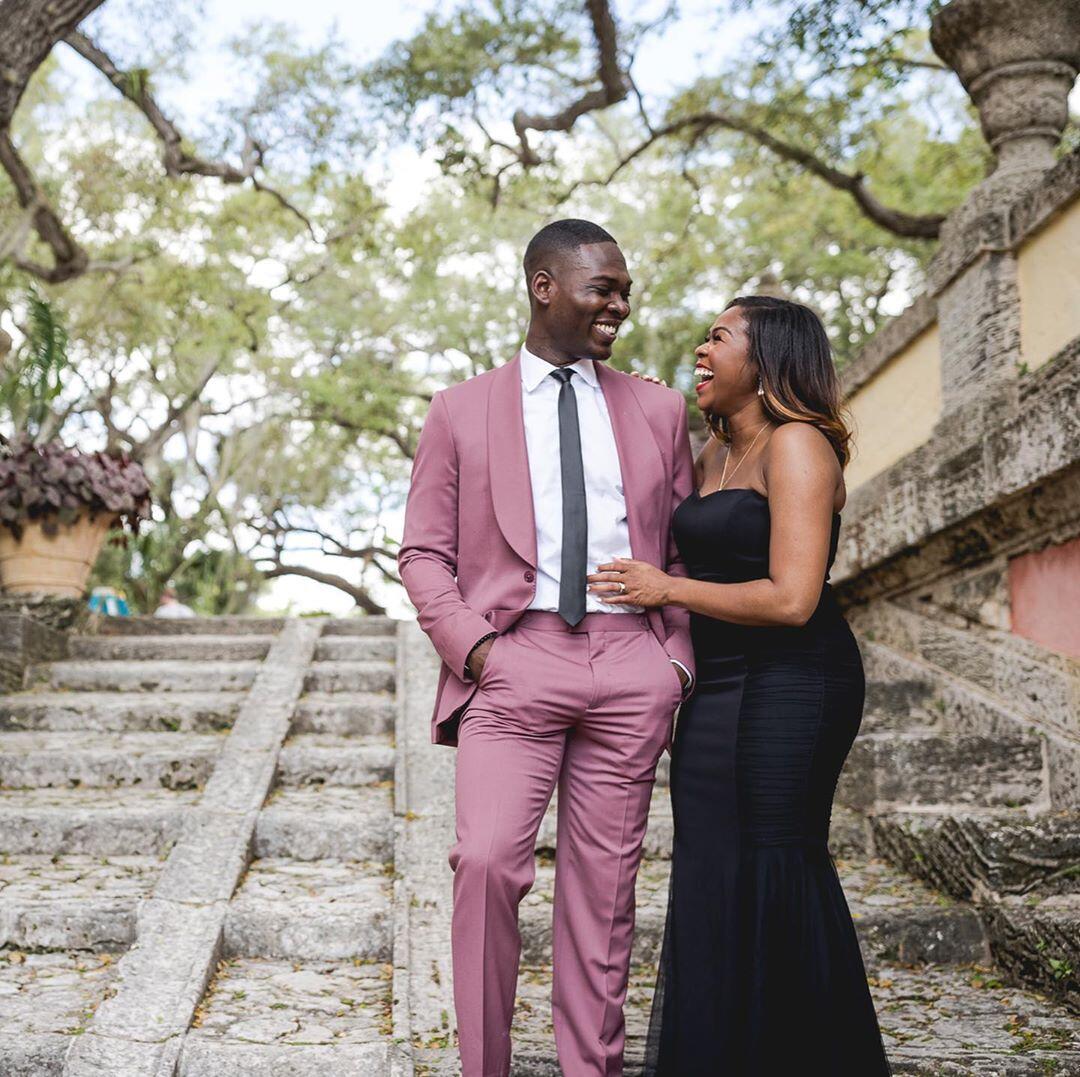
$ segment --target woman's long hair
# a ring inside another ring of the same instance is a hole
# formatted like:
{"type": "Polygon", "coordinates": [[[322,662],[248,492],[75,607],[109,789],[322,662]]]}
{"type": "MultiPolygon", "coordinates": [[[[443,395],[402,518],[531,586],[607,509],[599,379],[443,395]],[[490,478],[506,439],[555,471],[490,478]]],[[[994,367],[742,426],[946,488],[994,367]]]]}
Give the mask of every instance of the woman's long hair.
{"type": "MultiPolygon", "coordinates": [[[[762,402],[767,418],[776,423],[795,421],[810,423],[822,432],[829,441],[843,468],[850,460],[851,428],[841,398],[840,388],[827,335],[820,318],[805,306],[774,296],[736,296],[724,309],[739,308],[746,322],[749,341],[749,358],[759,374],[763,391],[762,402]]],[[[725,442],[729,441],[726,423],[719,416],[710,413],[706,419],[713,435],[725,442]]]]}

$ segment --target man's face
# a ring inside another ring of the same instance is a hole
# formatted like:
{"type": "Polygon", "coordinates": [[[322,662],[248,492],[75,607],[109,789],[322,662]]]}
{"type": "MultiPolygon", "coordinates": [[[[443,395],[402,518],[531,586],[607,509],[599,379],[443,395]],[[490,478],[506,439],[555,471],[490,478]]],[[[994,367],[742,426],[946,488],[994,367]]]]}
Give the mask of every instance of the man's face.
{"type": "Polygon", "coordinates": [[[547,340],[554,349],[570,359],[608,360],[622,321],[629,316],[631,280],[622,252],[615,243],[606,242],[581,246],[575,250],[563,252],[554,260],[549,271],[541,270],[533,275],[532,286],[540,308],[534,312],[534,320],[538,317],[547,340]]]}

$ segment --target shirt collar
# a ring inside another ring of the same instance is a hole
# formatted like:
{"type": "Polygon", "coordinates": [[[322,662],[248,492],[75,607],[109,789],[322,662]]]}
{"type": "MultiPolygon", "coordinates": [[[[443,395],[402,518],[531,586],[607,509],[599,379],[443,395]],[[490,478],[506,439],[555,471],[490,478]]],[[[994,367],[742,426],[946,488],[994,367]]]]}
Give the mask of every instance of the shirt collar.
{"type": "MultiPolygon", "coordinates": [[[[552,364],[530,352],[524,344],[520,347],[520,367],[523,386],[526,391],[532,393],[556,368],[552,364]]],[[[570,364],[568,368],[574,371],[590,386],[595,389],[599,387],[599,381],[594,361],[585,359],[570,364]]]]}

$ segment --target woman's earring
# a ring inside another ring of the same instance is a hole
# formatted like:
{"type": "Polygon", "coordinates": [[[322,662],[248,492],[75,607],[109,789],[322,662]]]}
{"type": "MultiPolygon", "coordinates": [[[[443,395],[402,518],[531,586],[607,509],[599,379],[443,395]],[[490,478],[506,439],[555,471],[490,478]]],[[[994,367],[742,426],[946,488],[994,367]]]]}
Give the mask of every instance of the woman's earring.
{"type": "Polygon", "coordinates": [[[763,396],[764,392],[763,383],[759,377],[759,381],[757,389],[757,396],[763,396]]]}

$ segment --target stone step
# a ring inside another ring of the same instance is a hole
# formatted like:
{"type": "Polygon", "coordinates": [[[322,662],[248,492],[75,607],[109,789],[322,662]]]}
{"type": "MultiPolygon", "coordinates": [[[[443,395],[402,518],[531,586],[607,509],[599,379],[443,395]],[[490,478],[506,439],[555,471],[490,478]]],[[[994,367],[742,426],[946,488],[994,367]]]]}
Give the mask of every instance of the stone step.
{"type": "Polygon", "coordinates": [[[943,716],[944,702],[938,694],[932,673],[921,663],[915,662],[888,647],[861,637],[859,643],[863,659],[866,682],[863,729],[869,731],[870,726],[877,728],[924,728],[939,725],[943,716]]]}
{"type": "Polygon", "coordinates": [[[394,731],[397,712],[397,703],[393,696],[383,693],[328,693],[312,692],[301,697],[297,704],[291,728],[292,735],[310,733],[342,736],[390,734],[394,731]]]}
{"type": "MultiPolygon", "coordinates": [[[[867,961],[894,960],[910,965],[928,963],[965,963],[988,960],[989,954],[985,931],[976,912],[969,905],[959,905],[936,894],[879,860],[838,861],[838,870],[867,961]]],[[[654,966],[659,960],[668,900],[669,863],[665,861],[645,860],[639,870],[633,963],[654,966]]],[[[554,867],[550,864],[538,865],[536,883],[521,905],[522,960],[529,965],[551,964],[551,923],[554,889],[554,867]]]]}
{"type": "Polygon", "coordinates": [[[105,691],[186,692],[242,691],[249,688],[258,669],[257,662],[173,661],[163,660],[151,663],[132,661],[84,661],[70,660],[43,664],[31,667],[29,680],[57,689],[86,692],[105,691]]]}
{"type": "Polygon", "coordinates": [[[26,730],[125,732],[158,731],[201,733],[229,729],[244,697],[238,692],[180,692],[158,693],[126,692],[97,692],[80,695],[66,692],[31,691],[0,697],[0,732],[26,730]]]}
{"type": "Polygon", "coordinates": [[[284,961],[233,958],[222,962],[197,1013],[196,1022],[185,1037],[177,1069],[178,1077],[252,1077],[256,1074],[288,1074],[292,1077],[325,1077],[336,1074],[361,1074],[372,1077],[390,1074],[391,1049],[392,965],[380,962],[284,961]]]}
{"type": "Polygon", "coordinates": [[[255,860],[229,906],[223,934],[226,957],[337,961],[341,960],[386,961],[392,960],[392,865],[328,860],[299,861],[280,859],[255,860]]]}
{"type": "Polygon", "coordinates": [[[865,816],[839,803],[834,803],[830,823],[828,842],[829,849],[834,858],[855,860],[868,857],[872,851],[872,842],[869,824],[865,816]]]}
{"type": "Polygon", "coordinates": [[[76,660],[114,660],[137,661],[186,660],[250,661],[264,659],[274,638],[270,635],[206,635],[174,636],[151,635],[143,636],[127,635],[123,636],[103,635],[71,636],[68,641],[68,656],[76,660]]]}
{"type": "Polygon", "coordinates": [[[319,639],[314,656],[316,661],[337,661],[341,660],[356,661],[394,661],[396,657],[396,640],[394,636],[340,636],[325,636],[319,639]]]}
{"type": "Polygon", "coordinates": [[[396,752],[384,736],[376,737],[367,742],[361,741],[354,737],[344,737],[331,734],[301,734],[292,737],[283,745],[278,762],[278,781],[285,785],[323,784],[341,786],[362,786],[393,779],[396,752]]]}
{"type": "Polygon", "coordinates": [[[210,616],[187,618],[168,618],[141,615],[125,617],[103,617],[96,628],[99,635],[174,636],[211,635],[278,635],[284,627],[284,619],[279,617],[210,616]]]}
{"type": "Polygon", "coordinates": [[[871,815],[870,822],[876,853],[938,890],[962,900],[981,893],[1012,894],[1076,892],[1080,887],[1080,816],[1068,812],[1037,814],[1023,810],[907,810],[871,815]]]}
{"type": "Polygon", "coordinates": [[[136,855],[155,856],[164,854],[179,835],[183,826],[185,809],[197,802],[199,793],[134,787],[117,789],[36,789],[0,792],[0,853],[19,856],[28,854],[114,856],[136,855]]]}
{"type": "Polygon", "coordinates": [[[1069,1013],[1039,995],[1004,985],[991,969],[978,966],[960,967],[930,966],[913,969],[888,964],[871,972],[870,984],[885,1045],[895,1073],[934,1077],[1042,1077],[1047,1074],[1080,1074],[1080,1041],[1077,1022],[1069,1013]]]}
{"type": "Polygon", "coordinates": [[[379,661],[325,661],[312,663],[305,679],[304,688],[305,692],[393,692],[395,688],[395,668],[393,662],[379,661]]]}
{"type": "Polygon", "coordinates": [[[301,861],[332,859],[385,862],[393,859],[393,794],[388,782],[369,786],[349,787],[319,786],[278,787],[272,794],[257,821],[254,844],[254,856],[261,858],[289,858],[301,861]]]}
{"type": "Polygon", "coordinates": [[[88,1018],[108,992],[117,974],[113,955],[81,952],[10,952],[0,954],[0,1073],[8,1077],[58,1077],[63,1072],[64,1056],[74,1037],[83,1031],[88,1018]]]}
{"type": "MultiPolygon", "coordinates": [[[[925,1077],[1039,1077],[1080,1073],[1080,1047],[1076,1023],[1069,1014],[1037,995],[1004,987],[989,971],[978,967],[883,965],[869,979],[893,1073],[925,1077]]],[[[512,1077],[560,1077],[550,1017],[551,976],[549,967],[524,966],[519,979],[513,1033],[515,1045],[512,1077]]],[[[625,1075],[640,1075],[654,980],[652,965],[632,967],[626,1005],[627,1053],[625,1075]]],[[[416,1052],[418,1065],[441,1077],[458,1073],[450,1049],[431,1049],[416,1052]]],[[[724,1046],[717,1042],[717,1073],[723,1069],[724,1046]]]]}
{"type": "Polygon", "coordinates": [[[998,965],[1011,980],[1024,983],[1063,1002],[1075,1012],[1080,1012],[1080,893],[1053,895],[1044,899],[1010,897],[1003,901],[983,904],[979,910],[987,926],[993,955],[998,965]]]}
{"type": "Polygon", "coordinates": [[[98,857],[81,855],[41,856],[6,856],[0,859],[0,947],[17,950],[77,950],[97,952],[120,952],[134,941],[137,902],[149,894],[163,866],[158,859],[139,856],[98,857]]]}
{"type": "Polygon", "coordinates": [[[838,800],[863,812],[875,806],[942,804],[1012,807],[1033,803],[1044,794],[1042,743],[1038,737],[997,737],[921,730],[862,733],[856,740],[844,766],[837,793],[838,800]]]}
{"type": "Polygon", "coordinates": [[[110,787],[142,785],[176,789],[193,789],[201,787],[209,776],[222,744],[222,734],[57,732],[14,732],[0,735],[0,788],[21,788],[55,786],[110,787]]]}
{"type": "Polygon", "coordinates": [[[381,616],[359,616],[348,618],[330,618],[324,622],[322,637],[337,636],[392,636],[396,634],[398,622],[393,618],[381,616]]]}

